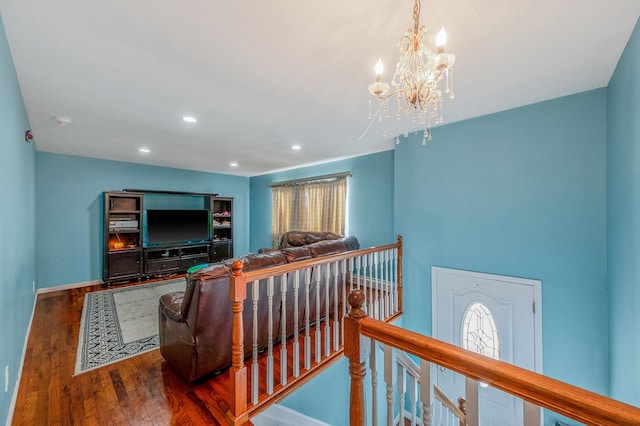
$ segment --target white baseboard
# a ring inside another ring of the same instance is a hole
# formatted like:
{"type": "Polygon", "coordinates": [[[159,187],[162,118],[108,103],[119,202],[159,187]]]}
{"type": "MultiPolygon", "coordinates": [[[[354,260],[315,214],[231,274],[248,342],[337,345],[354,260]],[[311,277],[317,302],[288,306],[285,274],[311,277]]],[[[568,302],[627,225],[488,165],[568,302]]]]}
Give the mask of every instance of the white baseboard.
{"type": "Polygon", "coordinates": [[[37,294],[43,294],[63,290],[85,287],[100,284],[104,284],[103,280],[93,280],[91,281],[74,283],[56,286],[50,287],[40,288],[37,290],[37,294]]]}
{"type": "Polygon", "coordinates": [[[17,397],[22,374],[29,336],[32,325],[33,320],[35,313],[36,304],[37,300],[37,295],[34,295],[32,310],[24,341],[23,349],[19,366],[17,372],[13,395],[10,404],[8,413],[6,426],[11,426],[14,412],[17,401],[17,397]]]}
{"type": "Polygon", "coordinates": [[[255,426],[295,426],[299,425],[312,426],[331,426],[324,422],[307,416],[301,413],[279,404],[273,404],[250,420],[255,426]]]}

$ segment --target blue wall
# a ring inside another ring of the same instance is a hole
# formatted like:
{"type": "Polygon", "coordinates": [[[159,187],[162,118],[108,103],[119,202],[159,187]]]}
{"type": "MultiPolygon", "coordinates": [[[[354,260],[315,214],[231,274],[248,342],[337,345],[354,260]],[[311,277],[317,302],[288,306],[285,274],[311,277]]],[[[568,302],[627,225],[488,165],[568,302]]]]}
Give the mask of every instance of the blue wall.
{"type": "Polygon", "coordinates": [[[348,233],[357,236],[362,247],[386,244],[396,241],[393,228],[393,150],[342,160],[320,165],[306,167],[254,177],[250,178],[251,209],[250,230],[251,250],[255,252],[260,248],[271,246],[272,213],[271,188],[267,186],[269,183],[346,171],[350,171],[352,175],[349,179],[348,193],[349,212],[348,233]]]}
{"type": "Polygon", "coordinates": [[[102,249],[103,209],[102,192],[130,188],[152,190],[218,193],[222,196],[234,197],[234,253],[239,255],[249,251],[249,179],[245,177],[200,172],[47,153],[38,151],[36,192],[39,207],[36,217],[38,240],[38,287],[46,287],[102,279],[102,249]]]}
{"type": "Polygon", "coordinates": [[[640,406],[640,322],[638,316],[640,309],[640,20],[620,60],[608,87],[607,205],[608,271],[610,314],[611,386],[611,397],[640,406]]]}
{"type": "Polygon", "coordinates": [[[36,278],[35,219],[36,202],[35,191],[35,150],[34,143],[26,143],[24,137],[25,131],[30,128],[6,37],[3,23],[0,16],[0,195],[1,199],[0,218],[0,280],[0,311],[3,317],[3,324],[0,328],[0,381],[4,387],[4,378],[5,366],[9,366],[10,391],[5,394],[4,389],[0,390],[0,424],[5,424],[19,369],[26,336],[35,299],[32,285],[36,278]]]}
{"type": "Polygon", "coordinates": [[[606,269],[606,202],[605,187],[606,143],[606,90],[599,89],[437,128],[427,146],[421,146],[419,137],[412,134],[397,146],[395,157],[395,230],[404,236],[405,326],[425,334],[431,333],[431,266],[438,266],[542,280],[543,316],[543,374],[604,394],[608,394],[608,319],[606,269]]]}

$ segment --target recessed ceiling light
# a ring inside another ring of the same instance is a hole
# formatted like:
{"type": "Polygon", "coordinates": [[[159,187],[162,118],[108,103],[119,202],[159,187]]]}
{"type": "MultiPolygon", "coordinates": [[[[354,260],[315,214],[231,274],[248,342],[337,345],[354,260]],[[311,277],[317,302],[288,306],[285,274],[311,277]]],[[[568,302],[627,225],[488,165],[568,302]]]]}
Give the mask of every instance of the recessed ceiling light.
{"type": "Polygon", "coordinates": [[[144,153],[149,153],[151,152],[149,148],[139,148],[139,152],[144,153]]]}
{"type": "Polygon", "coordinates": [[[182,120],[188,123],[196,123],[197,121],[198,120],[194,117],[190,116],[184,116],[182,120]]]}
{"type": "Polygon", "coordinates": [[[301,146],[297,144],[293,145],[291,147],[292,150],[300,150],[301,148],[301,146]]]}
{"type": "Polygon", "coordinates": [[[238,167],[238,163],[236,162],[233,162],[229,163],[230,167],[238,167]]]}

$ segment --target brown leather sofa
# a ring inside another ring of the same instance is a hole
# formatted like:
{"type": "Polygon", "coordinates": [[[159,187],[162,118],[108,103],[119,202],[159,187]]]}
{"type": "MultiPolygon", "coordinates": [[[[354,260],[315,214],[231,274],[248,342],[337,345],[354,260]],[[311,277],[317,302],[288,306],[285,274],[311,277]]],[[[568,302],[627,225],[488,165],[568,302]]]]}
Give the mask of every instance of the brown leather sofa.
{"type": "MultiPolygon", "coordinates": [[[[229,366],[231,362],[232,313],[229,292],[229,279],[232,261],[226,261],[191,271],[186,275],[186,291],[166,294],[159,299],[159,333],[161,354],[171,368],[188,381],[193,381],[229,366]]],[[[339,235],[337,239],[323,240],[306,245],[296,246],[241,257],[245,271],[254,270],[357,249],[360,245],[354,236],[343,237],[339,235]]],[[[268,345],[268,308],[265,282],[261,282],[258,310],[258,345],[261,350],[268,345]]],[[[251,291],[247,283],[247,298],[244,303],[243,323],[245,356],[250,355],[252,350],[253,332],[251,291]]],[[[273,330],[274,341],[280,336],[281,300],[280,277],[276,277],[274,287],[273,330]]],[[[288,296],[286,305],[287,315],[287,336],[292,335],[294,327],[293,311],[294,299],[288,296]]],[[[316,316],[315,297],[312,293],[309,316],[313,320],[316,316]]],[[[305,313],[301,308],[297,319],[298,327],[303,325],[305,313]]],[[[293,296],[291,274],[288,274],[287,294],[293,296]]],[[[326,306],[323,300],[320,311],[324,315],[326,306]]],[[[301,292],[298,306],[303,306],[301,292]]],[[[317,280],[323,286],[325,280],[317,280]]]]}
{"type": "Polygon", "coordinates": [[[342,235],[330,232],[312,231],[290,231],[283,234],[275,248],[263,248],[259,250],[259,253],[276,250],[293,247],[303,246],[326,240],[333,240],[342,238],[344,236],[342,235]]]}

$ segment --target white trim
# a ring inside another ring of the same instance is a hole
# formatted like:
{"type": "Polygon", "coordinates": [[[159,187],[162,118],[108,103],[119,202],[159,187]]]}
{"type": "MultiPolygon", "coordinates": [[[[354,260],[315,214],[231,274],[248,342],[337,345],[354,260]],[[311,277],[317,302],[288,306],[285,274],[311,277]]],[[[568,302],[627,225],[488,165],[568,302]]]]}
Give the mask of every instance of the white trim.
{"type": "Polygon", "coordinates": [[[10,403],[8,413],[6,426],[11,426],[17,400],[17,397],[22,374],[27,347],[29,337],[35,312],[36,305],[37,301],[37,295],[34,295],[34,299],[32,309],[30,320],[28,325],[24,341],[23,349],[21,358],[19,366],[17,372],[13,395],[10,403]]]}
{"type": "Polygon", "coordinates": [[[38,288],[37,294],[44,294],[57,291],[72,289],[90,286],[101,284],[104,284],[104,281],[100,280],[93,280],[91,281],[81,282],[62,285],[50,287],[38,288]]]}
{"type": "Polygon", "coordinates": [[[250,419],[252,423],[258,426],[275,426],[273,425],[284,426],[304,425],[313,426],[330,426],[328,423],[311,417],[280,404],[272,404],[255,416],[250,419]]]}

